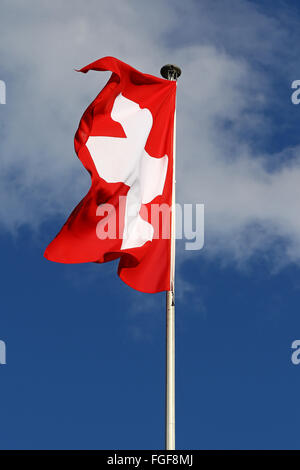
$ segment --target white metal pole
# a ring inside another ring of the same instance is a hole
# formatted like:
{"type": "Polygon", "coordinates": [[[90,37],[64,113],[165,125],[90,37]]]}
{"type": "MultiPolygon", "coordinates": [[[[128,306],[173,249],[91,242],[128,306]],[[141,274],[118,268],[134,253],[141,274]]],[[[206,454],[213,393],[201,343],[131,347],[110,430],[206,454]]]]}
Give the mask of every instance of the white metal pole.
{"type": "Polygon", "coordinates": [[[174,291],[167,291],[166,296],[166,305],[167,303],[166,311],[166,410],[165,438],[165,446],[166,450],[175,450],[175,314],[174,295],[174,291]]]}
{"type": "MultiPolygon", "coordinates": [[[[176,151],[176,111],[175,109],[174,119],[173,142],[173,164],[172,187],[172,201],[171,224],[171,246],[170,269],[170,284],[171,290],[166,292],[166,392],[165,415],[165,444],[166,450],[175,450],[175,243],[176,239],[175,224],[175,173],[176,151]]],[[[172,65],[166,65],[161,70],[162,76],[170,80],[177,80],[181,73],[179,67],[172,65]]]]}

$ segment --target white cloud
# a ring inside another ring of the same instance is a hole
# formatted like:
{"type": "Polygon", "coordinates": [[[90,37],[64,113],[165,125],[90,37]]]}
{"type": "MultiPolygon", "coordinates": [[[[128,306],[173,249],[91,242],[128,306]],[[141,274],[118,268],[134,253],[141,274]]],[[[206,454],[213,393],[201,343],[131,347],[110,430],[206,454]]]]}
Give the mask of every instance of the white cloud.
{"type": "MultiPolygon", "coordinates": [[[[293,16],[286,10],[281,10],[281,17],[268,15],[252,3],[242,0],[188,2],[170,1],[141,2],[125,0],[80,2],[68,0],[64,2],[2,1],[0,23],[1,31],[0,58],[2,78],[7,84],[7,104],[0,109],[1,198],[0,217],[2,229],[14,232],[24,223],[36,229],[48,218],[56,214],[67,215],[89,188],[89,177],[76,157],[73,148],[74,134],[83,111],[103,86],[109,75],[101,73],[77,74],[74,69],[102,56],[113,55],[148,73],[157,74],[161,65],[174,61],[184,69],[178,87],[177,177],[179,201],[205,203],[207,254],[242,263],[254,254],[269,250],[279,238],[284,240],[284,252],[279,260],[298,262],[300,255],[300,225],[298,213],[300,166],[300,147],[282,149],[276,154],[267,153],[262,144],[275,132],[271,117],[266,113],[277,100],[271,92],[275,78],[286,74],[287,80],[300,78],[293,75],[295,66],[291,49],[296,33],[293,16]],[[274,171],[267,170],[270,160],[276,163],[274,171]]],[[[277,102],[278,109],[285,108],[285,103],[277,102]]]]}

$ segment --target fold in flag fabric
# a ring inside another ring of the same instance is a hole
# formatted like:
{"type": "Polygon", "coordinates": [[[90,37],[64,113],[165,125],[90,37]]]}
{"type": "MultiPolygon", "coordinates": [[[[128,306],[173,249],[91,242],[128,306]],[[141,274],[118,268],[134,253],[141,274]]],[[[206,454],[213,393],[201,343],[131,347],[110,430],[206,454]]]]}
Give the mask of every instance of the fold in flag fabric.
{"type": "Polygon", "coordinates": [[[104,57],[79,70],[84,73],[90,70],[113,72],[104,88],[84,112],[74,139],[76,153],[91,177],[91,185],[87,194],[73,211],[58,234],[45,250],[44,256],[49,260],[62,263],[105,262],[119,258],[118,274],[123,281],[133,288],[143,292],[153,293],[170,289],[171,220],[173,165],[173,140],[176,88],[176,82],[141,73],[125,63],[111,57],[104,57]]]}

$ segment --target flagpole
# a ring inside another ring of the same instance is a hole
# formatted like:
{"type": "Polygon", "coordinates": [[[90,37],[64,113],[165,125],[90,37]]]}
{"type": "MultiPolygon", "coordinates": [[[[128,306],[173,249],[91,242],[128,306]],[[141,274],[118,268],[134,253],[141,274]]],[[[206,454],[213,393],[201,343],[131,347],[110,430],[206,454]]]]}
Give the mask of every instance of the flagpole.
{"type": "MultiPolygon", "coordinates": [[[[172,188],[172,202],[171,225],[171,246],[170,269],[170,284],[171,290],[166,292],[166,391],[165,414],[165,446],[166,450],[175,450],[175,242],[176,238],[175,227],[175,178],[176,144],[176,108],[175,110],[174,119],[173,142],[173,165],[172,188]]],[[[176,81],[181,74],[180,68],[175,65],[167,64],[161,68],[161,74],[165,79],[176,81]]]]}

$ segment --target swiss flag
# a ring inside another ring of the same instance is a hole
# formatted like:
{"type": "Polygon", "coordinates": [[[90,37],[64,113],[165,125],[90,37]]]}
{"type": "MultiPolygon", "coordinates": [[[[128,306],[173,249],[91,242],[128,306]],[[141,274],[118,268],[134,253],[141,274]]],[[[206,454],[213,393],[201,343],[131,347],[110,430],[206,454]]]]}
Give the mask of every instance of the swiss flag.
{"type": "Polygon", "coordinates": [[[91,186],[87,194],[74,210],[54,240],[48,245],[44,255],[49,260],[62,263],[106,262],[120,257],[118,273],[122,280],[133,288],[144,292],[153,293],[170,289],[171,219],[171,211],[151,211],[160,207],[171,208],[172,202],[173,148],[173,139],[176,87],[176,81],[170,81],[140,72],[113,57],[104,57],[79,70],[85,73],[90,70],[111,71],[112,75],[104,88],[84,112],[75,136],[75,150],[80,160],[91,176],[91,186]]]}

